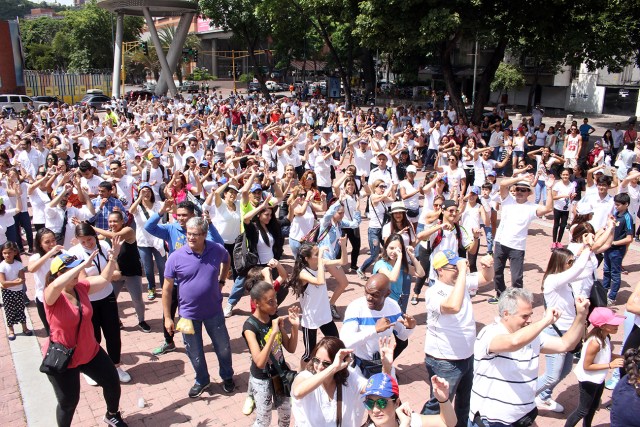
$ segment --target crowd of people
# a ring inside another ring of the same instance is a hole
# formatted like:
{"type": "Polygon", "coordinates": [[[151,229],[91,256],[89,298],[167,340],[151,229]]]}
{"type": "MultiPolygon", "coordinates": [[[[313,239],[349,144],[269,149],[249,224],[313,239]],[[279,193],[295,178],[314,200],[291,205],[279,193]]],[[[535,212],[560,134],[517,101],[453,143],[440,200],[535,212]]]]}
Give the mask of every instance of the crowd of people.
{"type": "Polygon", "coordinates": [[[187,396],[194,399],[210,388],[211,379],[205,358],[203,327],[212,341],[225,394],[236,390],[230,340],[225,321],[247,293],[252,306],[241,333],[252,360],[243,411],[257,427],[270,426],[274,407],[280,426],[530,426],[540,411],[566,412],[566,426],[590,426],[605,386],[614,390],[611,426],[634,426],[640,418],[640,284],[623,300],[619,298],[627,250],[640,231],[635,229],[640,205],[640,141],[633,122],[624,131],[619,124],[594,141],[589,121],[545,125],[540,108],[519,124],[495,109],[476,124],[447,107],[392,106],[350,109],[330,100],[269,99],[207,92],[186,97],[112,101],[103,115],[90,108],[55,103],[18,120],[0,122],[0,282],[9,340],[17,339],[16,324],[29,337],[25,308],[33,297],[48,339],[43,355],[61,345],[72,350],[69,364],[59,372],[46,372],[58,399],[57,425],[70,426],[80,395],[80,374],[89,385],[102,387],[107,408],[104,421],[111,426],[127,426],[119,411],[120,384],[135,380],[121,365],[123,315],[117,297],[125,287],[130,295],[140,333],[150,333],[144,300],[161,298],[164,340],[151,352],[157,357],[176,350],[175,332],[180,332],[196,379],[187,396]],[[425,363],[430,393],[419,413],[402,401],[393,363],[408,346],[417,322],[406,310],[422,302],[426,314],[425,363]],[[532,221],[553,218],[549,260],[541,284],[524,283],[527,237],[532,221]],[[495,293],[486,301],[497,306],[498,318],[477,332],[472,299],[480,287],[493,283],[495,293]],[[554,389],[573,369],[579,385],[579,400],[570,414],[553,397],[554,389]],[[340,297],[358,279],[365,283],[343,311],[340,297]],[[304,352],[300,361],[285,362],[285,353],[295,353],[301,330],[304,352]],[[534,293],[544,298],[543,318],[533,319],[534,293]],[[610,337],[624,324],[624,344],[615,350],[610,337]],[[25,272],[33,276],[34,289],[26,289],[25,272]],[[295,301],[287,310],[279,307],[288,295],[295,301]],[[625,316],[610,310],[613,305],[625,305],[625,316]],[[544,372],[538,373],[540,354],[545,354],[544,372]]]}

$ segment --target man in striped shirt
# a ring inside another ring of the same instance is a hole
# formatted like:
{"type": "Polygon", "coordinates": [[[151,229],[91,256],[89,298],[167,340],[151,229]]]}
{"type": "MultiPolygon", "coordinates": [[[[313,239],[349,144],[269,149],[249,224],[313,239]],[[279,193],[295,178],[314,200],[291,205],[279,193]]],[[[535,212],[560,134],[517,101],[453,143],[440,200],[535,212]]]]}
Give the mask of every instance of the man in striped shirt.
{"type": "Polygon", "coordinates": [[[576,296],[576,318],[568,331],[560,338],[541,333],[544,329],[557,321],[560,314],[555,308],[549,307],[541,320],[532,323],[533,309],[533,296],[528,290],[521,288],[510,288],[501,294],[498,305],[500,318],[494,323],[483,328],[478,335],[474,347],[474,379],[471,396],[469,417],[473,427],[489,427],[519,425],[531,425],[538,413],[534,400],[537,393],[536,386],[540,353],[547,354],[566,352],[574,349],[582,335],[589,304],[589,300],[576,296]]]}

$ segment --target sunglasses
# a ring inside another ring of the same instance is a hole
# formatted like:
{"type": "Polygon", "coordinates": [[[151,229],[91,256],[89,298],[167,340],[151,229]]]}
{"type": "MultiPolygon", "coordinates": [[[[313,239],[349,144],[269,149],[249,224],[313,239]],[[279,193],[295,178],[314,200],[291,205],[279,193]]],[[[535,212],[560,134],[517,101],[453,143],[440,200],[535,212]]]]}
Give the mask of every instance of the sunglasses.
{"type": "Polygon", "coordinates": [[[364,400],[364,405],[367,410],[373,410],[376,405],[379,409],[384,410],[387,406],[390,400],[395,402],[395,399],[388,399],[382,398],[374,399],[368,398],[364,400]]]}
{"type": "Polygon", "coordinates": [[[315,357],[313,358],[312,359],[312,363],[315,364],[321,364],[325,369],[330,367],[332,363],[332,362],[327,361],[323,361],[315,357]]]}
{"type": "Polygon", "coordinates": [[[380,188],[385,189],[388,187],[385,185],[380,185],[376,188],[380,188]]]}
{"type": "Polygon", "coordinates": [[[519,193],[526,193],[530,192],[530,190],[525,188],[516,188],[515,191],[519,193]]]}

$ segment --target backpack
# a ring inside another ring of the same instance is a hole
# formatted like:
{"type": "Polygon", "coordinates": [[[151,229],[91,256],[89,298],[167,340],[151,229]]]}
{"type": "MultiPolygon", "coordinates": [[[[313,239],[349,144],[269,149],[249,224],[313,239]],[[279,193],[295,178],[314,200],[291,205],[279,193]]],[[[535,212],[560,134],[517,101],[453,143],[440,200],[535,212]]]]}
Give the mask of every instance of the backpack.
{"type": "Polygon", "coordinates": [[[244,232],[237,236],[234,242],[233,253],[233,259],[236,270],[239,276],[246,276],[249,270],[258,264],[259,258],[257,254],[257,248],[251,248],[245,232],[244,232]]]}
{"type": "MultiPolygon", "coordinates": [[[[165,167],[161,164],[159,164],[159,167],[162,173],[162,180],[164,181],[166,176],[165,169],[165,167]]],[[[146,174],[146,178],[145,181],[148,182],[149,182],[150,178],[150,172],[151,168],[150,167],[146,167],[145,170],[146,174]]]]}
{"type": "Polygon", "coordinates": [[[601,148],[603,147],[595,147],[588,153],[587,160],[587,164],[589,167],[593,167],[596,158],[603,149],[601,148]]]}

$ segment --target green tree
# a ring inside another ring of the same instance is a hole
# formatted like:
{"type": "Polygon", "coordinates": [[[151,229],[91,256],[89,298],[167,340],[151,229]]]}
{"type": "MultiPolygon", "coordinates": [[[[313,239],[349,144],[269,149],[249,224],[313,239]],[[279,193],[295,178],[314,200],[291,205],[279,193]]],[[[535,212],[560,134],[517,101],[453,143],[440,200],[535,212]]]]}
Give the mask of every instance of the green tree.
{"type": "Polygon", "coordinates": [[[514,65],[501,62],[495,74],[495,77],[490,86],[491,91],[500,91],[500,94],[524,87],[526,82],[523,74],[519,67],[514,65]]]}

